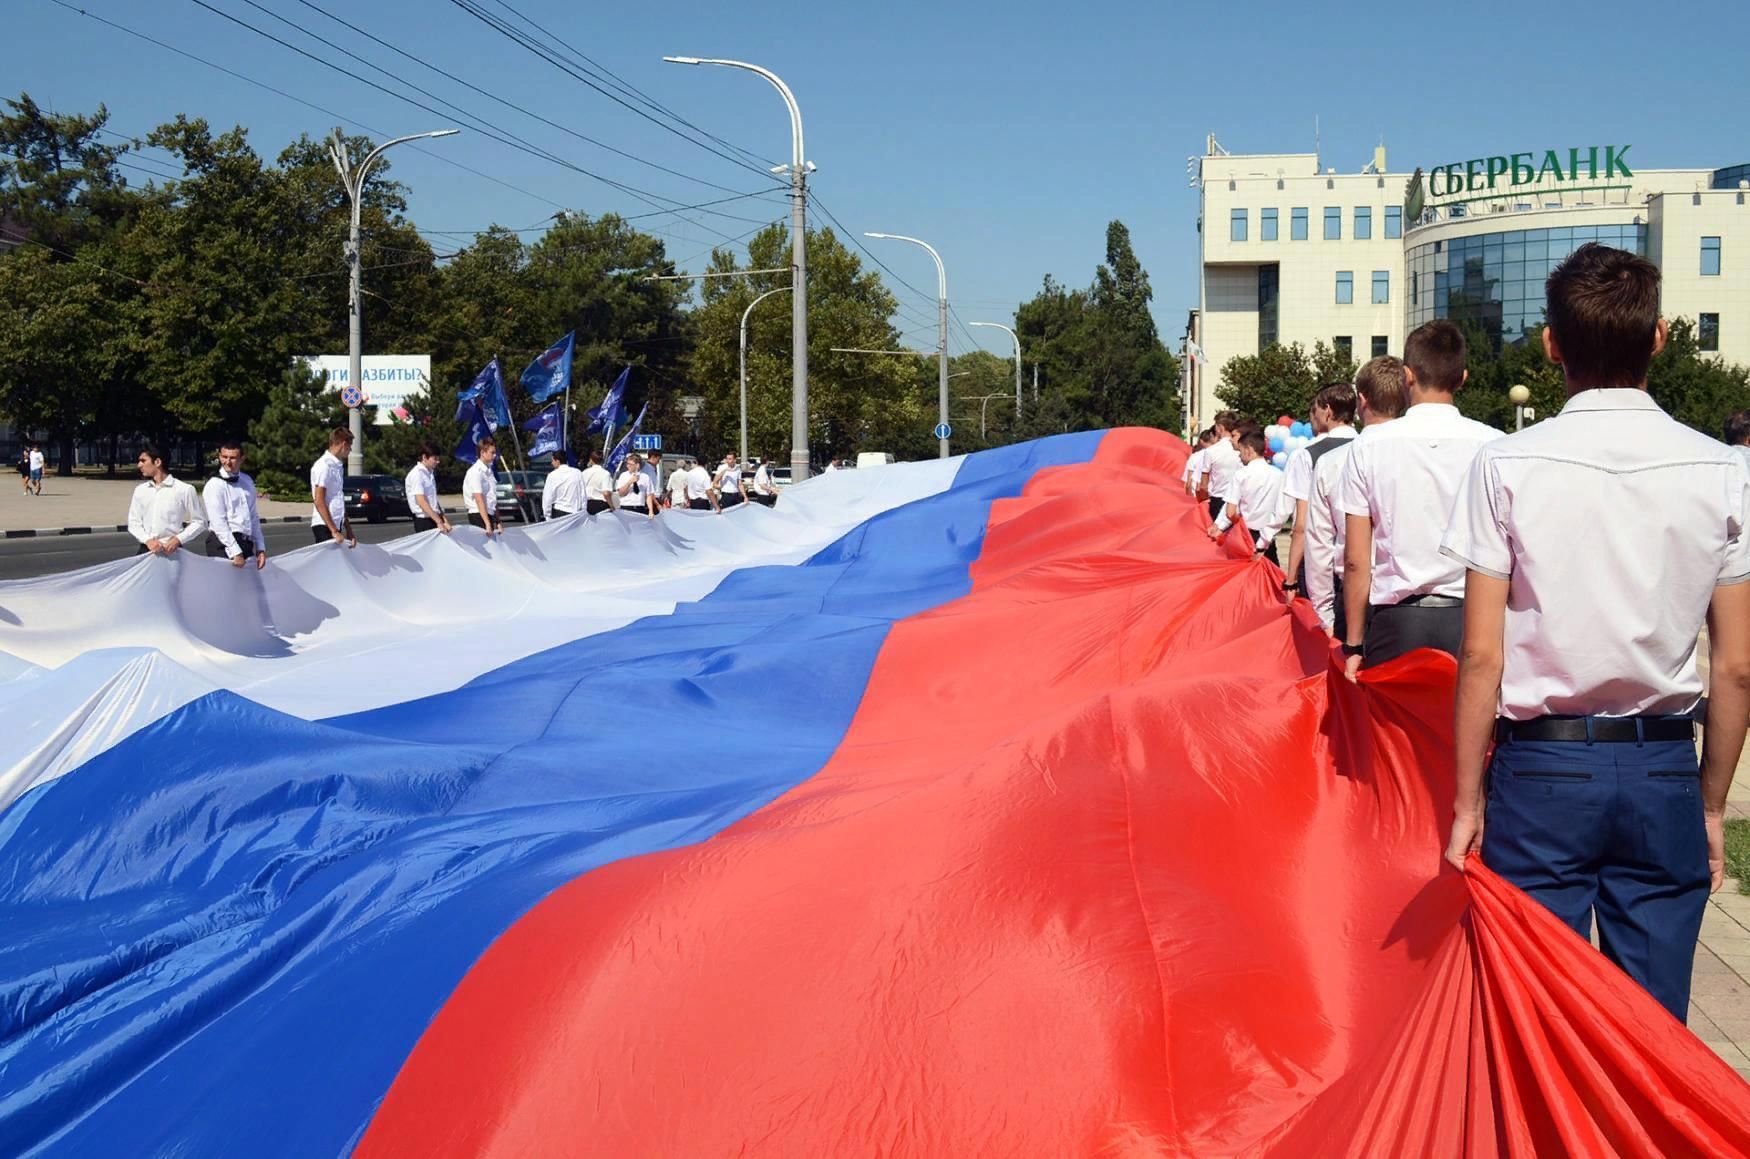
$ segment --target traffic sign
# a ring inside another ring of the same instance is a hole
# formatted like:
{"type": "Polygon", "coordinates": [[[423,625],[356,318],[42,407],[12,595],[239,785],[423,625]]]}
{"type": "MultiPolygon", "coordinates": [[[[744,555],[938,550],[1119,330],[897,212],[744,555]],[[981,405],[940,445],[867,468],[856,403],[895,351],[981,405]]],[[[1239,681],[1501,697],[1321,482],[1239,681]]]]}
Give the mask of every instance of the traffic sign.
{"type": "Polygon", "coordinates": [[[663,448],[663,439],[660,433],[642,433],[634,436],[632,449],[641,452],[649,451],[654,452],[661,452],[663,448]]]}
{"type": "Polygon", "coordinates": [[[363,404],[364,398],[362,391],[358,386],[349,385],[342,388],[341,393],[341,401],[349,408],[357,408],[363,404]]]}
{"type": "Polygon", "coordinates": [[[939,423],[934,429],[934,436],[938,439],[949,439],[952,435],[952,427],[947,423],[939,423]]]}

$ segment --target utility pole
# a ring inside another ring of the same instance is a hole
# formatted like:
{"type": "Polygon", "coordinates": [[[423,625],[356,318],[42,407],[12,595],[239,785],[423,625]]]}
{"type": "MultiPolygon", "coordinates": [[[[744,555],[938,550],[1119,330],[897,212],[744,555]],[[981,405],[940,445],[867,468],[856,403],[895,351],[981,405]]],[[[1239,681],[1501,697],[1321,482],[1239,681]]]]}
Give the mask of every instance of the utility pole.
{"type": "Polygon", "coordinates": [[[691,65],[713,65],[740,69],[758,74],[776,88],[787,104],[792,130],[792,160],[788,168],[791,184],[791,206],[793,317],[793,374],[791,476],[793,483],[808,478],[810,470],[809,443],[807,298],[806,237],[806,178],[816,167],[805,160],[803,126],[799,107],[789,87],[774,73],[760,66],[734,60],[672,56],[662,58],[667,62],[691,65]]]}
{"type": "MultiPolygon", "coordinates": [[[[350,228],[345,254],[350,273],[349,306],[349,385],[362,392],[362,351],[360,225],[363,186],[371,166],[382,153],[392,146],[416,140],[454,135],[460,130],[450,129],[425,132],[392,139],[370,151],[356,168],[352,167],[341,133],[336,129],[329,146],[330,157],[339,175],[350,204],[350,228]]],[[[348,456],[347,472],[354,475],[363,474],[364,468],[362,407],[349,407],[349,428],[352,435],[352,446],[348,456]]]]}
{"type": "Polygon", "coordinates": [[[1015,363],[1014,381],[1015,409],[1017,422],[1022,418],[1022,356],[1020,342],[1017,333],[1011,328],[1000,323],[975,321],[968,324],[969,326],[995,328],[1002,330],[1009,335],[1013,343],[1015,363]]]}
{"type": "MultiPolygon", "coordinates": [[[[939,431],[950,432],[948,381],[948,301],[946,287],[945,267],[939,254],[929,243],[913,237],[868,231],[864,236],[875,239],[904,241],[924,248],[934,260],[938,271],[938,302],[939,324],[938,351],[939,373],[939,431]]],[[[939,437],[939,458],[950,457],[950,437],[939,437]]]]}
{"type": "Polygon", "coordinates": [[[793,288],[787,286],[770,290],[755,297],[742,314],[739,335],[740,411],[739,458],[744,467],[748,460],[748,428],[747,415],[748,409],[747,386],[747,353],[749,318],[754,308],[762,301],[776,294],[789,291],[793,288]]]}

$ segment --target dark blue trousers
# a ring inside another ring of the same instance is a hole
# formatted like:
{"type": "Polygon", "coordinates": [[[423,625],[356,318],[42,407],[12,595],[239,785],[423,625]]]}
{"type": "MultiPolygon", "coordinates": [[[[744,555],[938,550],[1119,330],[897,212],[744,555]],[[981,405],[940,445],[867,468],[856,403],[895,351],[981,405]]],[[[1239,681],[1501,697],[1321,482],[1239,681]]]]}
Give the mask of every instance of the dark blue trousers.
{"type": "Polygon", "coordinates": [[[1693,743],[1686,741],[1635,743],[1533,742],[1504,740],[1497,746],[1491,765],[1481,856],[1485,864],[1538,901],[1584,938],[1596,912],[1601,950],[1676,1017],[1686,1022],[1694,953],[1710,888],[1698,762],[1693,743]]]}

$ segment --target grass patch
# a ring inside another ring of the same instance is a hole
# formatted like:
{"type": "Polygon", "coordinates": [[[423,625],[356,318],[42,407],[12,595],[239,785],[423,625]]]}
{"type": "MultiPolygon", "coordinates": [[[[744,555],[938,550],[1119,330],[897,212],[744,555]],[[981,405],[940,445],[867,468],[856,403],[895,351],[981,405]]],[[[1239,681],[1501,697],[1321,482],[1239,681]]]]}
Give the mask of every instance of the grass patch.
{"type": "Polygon", "coordinates": [[[1740,893],[1750,894],[1750,820],[1740,818],[1726,819],[1724,824],[1725,874],[1738,878],[1740,893]]]}

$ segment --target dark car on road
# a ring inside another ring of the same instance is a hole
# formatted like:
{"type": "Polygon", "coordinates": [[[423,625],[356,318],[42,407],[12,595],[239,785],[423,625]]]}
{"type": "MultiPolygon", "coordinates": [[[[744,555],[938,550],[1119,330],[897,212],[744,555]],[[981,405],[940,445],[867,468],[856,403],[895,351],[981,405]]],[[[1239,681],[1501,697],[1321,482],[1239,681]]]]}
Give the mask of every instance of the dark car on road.
{"type": "Polygon", "coordinates": [[[526,523],[537,521],[541,516],[541,502],[547,470],[511,470],[498,473],[495,497],[495,512],[500,521],[512,519],[526,523]]]}
{"type": "Polygon", "coordinates": [[[392,517],[411,517],[402,480],[389,475],[346,476],[344,482],[345,510],[348,521],[362,519],[371,523],[381,523],[392,517]]]}

